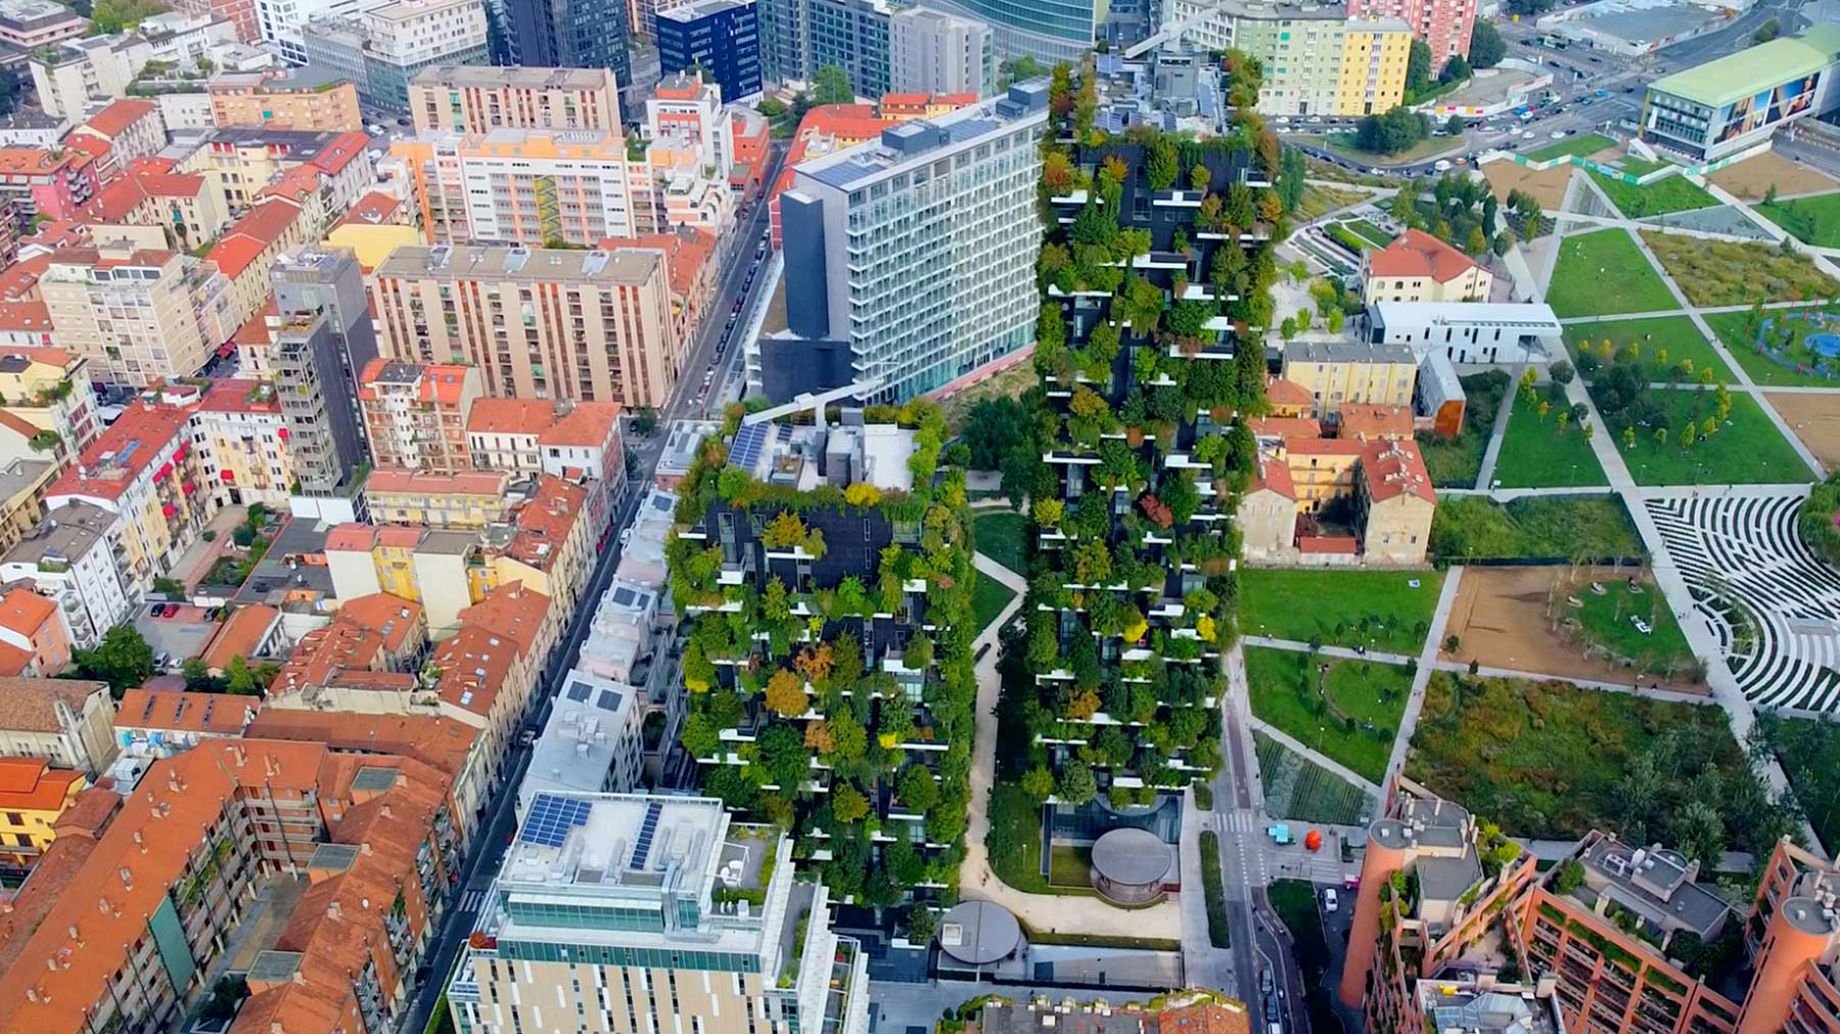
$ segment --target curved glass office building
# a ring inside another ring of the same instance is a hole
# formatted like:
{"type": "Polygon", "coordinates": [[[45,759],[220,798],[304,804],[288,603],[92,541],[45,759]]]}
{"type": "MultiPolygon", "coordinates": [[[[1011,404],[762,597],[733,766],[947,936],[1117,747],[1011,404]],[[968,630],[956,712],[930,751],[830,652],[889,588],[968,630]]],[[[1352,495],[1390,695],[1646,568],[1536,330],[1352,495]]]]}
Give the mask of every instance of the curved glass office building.
{"type": "Polygon", "coordinates": [[[924,0],[922,5],[973,17],[989,23],[993,28],[998,52],[1009,57],[1027,55],[1045,63],[1076,62],[1092,48],[1100,27],[1107,17],[1110,0],[924,0]]]}

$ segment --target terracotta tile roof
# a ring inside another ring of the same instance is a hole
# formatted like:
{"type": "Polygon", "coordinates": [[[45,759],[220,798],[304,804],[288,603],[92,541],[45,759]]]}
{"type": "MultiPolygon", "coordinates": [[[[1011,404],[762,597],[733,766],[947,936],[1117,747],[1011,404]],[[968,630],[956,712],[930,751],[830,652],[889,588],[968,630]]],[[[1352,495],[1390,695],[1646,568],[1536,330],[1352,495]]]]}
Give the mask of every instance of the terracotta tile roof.
{"type": "Polygon", "coordinates": [[[1303,406],[1307,407],[1313,405],[1314,397],[1306,388],[1294,381],[1284,378],[1272,377],[1267,380],[1267,400],[1273,405],[1303,406]]]}
{"type": "Polygon", "coordinates": [[[65,470],[47,491],[49,496],[73,495],[117,499],[131,483],[168,451],[166,446],[182,439],[190,418],[190,409],[138,400],[83,451],[79,464],[65,470]]]}
{"type": "Polygon", "coordinates": [[[1295,500],[1297,496],[1288,465],[1282,460],[1261,454],[1258,458],[1254,475],[1248,487],[1248,494],[1264,490],[1270,490],[1287,499],[1295,500]]]}
{"type": "Polygon", "coordinates": [[[136,178],[120,178],[104,187],[93,199],[85,204],[80,211],[86,218],[110,224],[125,224],[130,217],[147,199],[147,194],[136,178]]]}
{"type": "Polygon", "coordinates": [[[359,523],[348,523],[335,526],[328,530],[325,546],[326,551],[370,551],[375,543],[375,529],[371,525],[359,523]]]}
{"type": "Polygon", "coordinates": [[[400,654],[413,639],[419,639],[423,633],[424,609],[420,603],[387,593],[376,593],[344,601],[337,612],[340,618],[354,622],[363,627],[377,630],[382,636],[386,651],[400,654]]]}
{"type": "Polygon", "coordinates": [[[516,531],[504,550],[504,555],[539,570],[549,570],[571,531],[584,516],[588,494],[586,487],[546,474],[539,478],[536,490],[531,499],[520,506],[515,515],[516,531]]]}
{"type": "Polygon", "coordinates": [[[575,407],[538,436],[538,445],[593,447],[604,444],[616,425],[622,408],[619,403],[611,402],[586,401],[576,403],[575,407]]]}
{"type": "Polygon", "coordinates": [[[371,225],[387,224],[402,206],[402,201],[380,191],[372,191],[357,200],[346,214],[338,221],[338,225],[361,223],[371,225]]]}
{"type": "Polygon", "coordinates": [[[209,669],[227,671],[233,658],[240,656],[248,660],[252,659],[258,647],[281,618],[281,610],[265,604],[251,604],[238,609],[220,626],[201,657],[209,669]]]}
{"type": "Polygon", "coordinates": [[[1380,502],[1411,494],[1435,505],[1436,496],[1419,450],[1414,441],[1374,442],[1368,445],[1362,455],[1361,471],[1370,499],[1380,502]]]}
{"type": "Polygon", "coordinates": [[[385,525],[377,528],[375,544],[380,548],[405,548],[412,549],[419,545],[426,529],[422,527],[403,525],[385,525]]]}
{"type": "Polygon", "coordinates": [[[117,728],[199,732],[228,736],[240,735],[251,716],[260,710],[261,702],[258,697],[141,688],[125,691],[115,718],[117,728]]]}
{"type": "Polygon", "coordinates": [[[40,428],[16,414],[9,411],[0,410],[0,426],[17,434],[27,439],[31,438],[39,432],[40,428]]]}
{"type": "Polygon", "coordinates": [[[200,411],[227,413],[280,413],[279,401],[266,382],[253,378],[227,378],[213,381],[198,405],[200,411]]]}
{"type": "Polygon", "coordinates": [[[1204,1003],[1163,1010],[1156,1016],[1157,1034],[1252,1034],[1251,1017],[1247,1006],[1237,1000],[1224,1004],[1204,1003]]]}
{"type": "Polygon", "coordinates": [[[1285,448],[1288,453],[1299,455],[1334,456],[1359,456],[1365,451],[1365,444],[1351,439],[1319,439],[1308,438],[1297,440],[1286,439],[1285,448]]]}
{"type": "Polygon", "coordinates": [[[1353,555],[1359,552],[1358,540],[1350,536],[1299,535],[1297,541],[1297,547],[1300,553],[1309,554],[1334,554],[1353,555]]]}
{"type": "Polygon", "coordinates": [[[329,173],[337,174],[363,153],[371,138],[363,132],[348,131],[337,134],[312,160],[313,165],[329,173]]]}
{"type": "Polygon", "coordinates": [[[498,694],[505,684],[519,651],[518,643],[503,634],[470,624],[463,624],[458,632],[442,641],[430,657],[430,662],[442,672],[435,688],[444,702],[482,716],[491,715],[498,694]]]}
{"type": "Polygon", "coordinates": [[[174,197],[195,198],[205,189],[206,181],[202,175],[167,173],[151,171],[136,172],[133,177],[147,195],[154,197],[174,197]]]}
{"type": "Polygon", "coordinates": [[[45,333],[51,332],[53,328],[46,304],[41,301],[0,303],[0,330],[45,333]]]}
{"type": "Polygon", "coordinates": [[[457,619],[462,626],[486,629],[510,639],[527,652],[537,644],[539,632],[548,614],[551,601],[545,594],[525,587],[521,581],[513,581],[493,588],[485,593],[478,602],[458,612],[457,619]]]}
{"type": "Polygon", "coordinates": [[[76,128],[73,132],[89,131],[110,140],[117,137],[135,122],[151,114],[158,107],[154,102],[135,98],[120,98],[107,105],[76,128]]]}
{"type": "MultiPolygon", "coordinates": [[[[37,861],[26,880],[0,913],[0,972],[12,970],[33,932],[40,928],[53,907],[66,896],[96,848],[95,836],[81,833],[64,833],[61,829],[58,836],[37,861]]],[[[61,816],[60,822],[82,806],[91,795],[101,795],[119,801],[114,791],[91,788],[80,793],[76,803],[61,816]]]]}
{"type": "Polygon", "coordinates": [[[1440,283],[1450,282],[1478,266],[1460,251],[1422,230],[1410,229],[1385,248],[1371,254],[1369,261],[1369,275],[1384,277],[1428,277],[1440,283]]]}
{"type": "Polygon", "coordinates": [[[107,692],[107,683],[92,681],[40,678],[0,677],[0,728],[12,731],[54,733],[61,731],[55,708],[56,702],[63,702],[74,714],[81,715],[87,699],[98,691],[107,692]]]}
{"type": "Polygon", "coordinates": [[[34,636],[57,612],[57,604],[50,599],[22,586],[16,586],[0,598],[0,627],[4,627],[28,638],[34,636]]]}
{"type": "Polygon", "coordinates": [[[340,672],[351,669],[366,670],[382,666],[384,654],[384,639],[380,633],[348,621],[335,619],[331,624],[307,632],[296,645],[294,651],[270,688],[270,695],[327,685],[340,672]]]}
{"type": "Polygon", "coordinates": [[[46,760],[39,758],[0,758],[0,811],[46,811],[61,810],[73,787],[87,778],[82,772],[68,769],[52,769],[46,760]]]}
{"type": "Polygon", "coordinates": [[[24,676],[30,669],[35,658],[31,652],[9,643],[0,643],[0,675],[13,676],[24,676]]]}
{"type": "Polygon", "coordinates": [[[44,150],[6,147],[0,149],[0,173],[32,175],[45,175],[55,171],[70,163],[75,156],[59,156],[44,150]]]}
{"type": "Polygon", "coordinates": [[[502,398],[482,398],[476,400],[468,415],[467,428],[468,433],[539,435],[556,423],[554,403],[546,400],[502,398]]]}
{"type": "MultiPolygon", "coordinates": [[[[97,783],[81,792],[71,806],[60,815],[54,827],[60,836],[83,835],[94,837],[103,832],[119,810],[123,799],[115,791],[112,777],[102,776],[97,783]]],[[[0,971],[6,967],[0,962],[0,971]]]]}
{"type": "Polygon", "coordinates": [[[39,298],[37,285],[39,277],[51,264],[51,254],[39,254],[28,258],[21,259],[0,272],[0,298],[9,301],[35,300],[39,298]]]}
{"type": "Polygon", "coordinates": [[[177,168],[178,159],[156,155],[134,157],[129,164],[130,171],[137,172],[171,173],[177,168]]]}
{"type": "Polygon", "coordinates": [[[214,262],[225,276],[233,278],[240,275],[262,254],[280,240],[301,216],[301,208],[284,199],[276,198],[258,205],[236,222],[205,257],[214,262]]]}
{"type": "Polygon", "coordinates": [[[315,165],[305,164],[288,168],[257,192],[256,199],[290,199],[299,202],[318,191],[324,172],[315,165]]]}
{"type": "Polygon", "coordinates": [[[1411,438],[1413,433],[1413,415],[1407,407],[1357,403],[1342,405],[1338,418],[1338,437],[1356,439],[1365,441],[1383,438],[1411,438]]]}
{"type": "Polygon", "coordinates": [[[454,494],[469,494],[503,498],[505,485],[509,479],[507,474],[498,472],[474,471],[450,475],[428,474],[401,468],[382,468],[372,472],[365,485],[369,493],[399,493],[419,495],[454,494]]]}
{"type": "Polygon", "coordinates": [[[368,401],[377,399],[380,394],[376,387],[381,383],[400,385],[414,383],[417,389],[417,400],[451,406],[458,405],[464,396],[466,377],[471,368],[460,364],[415,363],[375,357],[367,362],[360,375],[359,399],[368,401]]]}
{"type": "Polygon", "coordinates": [[[323,743],[337,751],[358,751],[414,758],[455,778],[466,768],[466,758],[480,732],[458,720],[442,716],[352,713],[271,708],[260,713],[245,732],[251,738],[295,740],[323,743]]]}
{"type": "Polygon", "coordinates": [[[712,232],[690,227],[685,227],[671,233],[649,234],[632,237],[615,237],[602,239],[597,246],[604,250],[635,248],[657,249],[665,253],[673,293],[683,298],[696,293],[697,281],[714,254],[716,239],[712,232]]]}
{"type": "Polygon", "coordinates": [[[112,153],[113,147],[110,141],[83,131],[79,128],[66,138],[64,145],[66,149],[86,156],[93,161],[112,153]]]}
{"type": "Polygon", "coordinates": [[[79,357],[74,353],[64,349],[52,347],[13,346],[15,347],[0,347],[0,358],[22,357],[34,363],[55,367],[61,369],[68,369],[79,357]]]}
{"type": "Polygon", "coordinates": [[[1287,439],[1320,437],[1322,433],[1321,423],[1313,419],[1300,417],[1263,417],[1247,421],[1248,427],[1256,436],[1279,436],[1287,439]]]}

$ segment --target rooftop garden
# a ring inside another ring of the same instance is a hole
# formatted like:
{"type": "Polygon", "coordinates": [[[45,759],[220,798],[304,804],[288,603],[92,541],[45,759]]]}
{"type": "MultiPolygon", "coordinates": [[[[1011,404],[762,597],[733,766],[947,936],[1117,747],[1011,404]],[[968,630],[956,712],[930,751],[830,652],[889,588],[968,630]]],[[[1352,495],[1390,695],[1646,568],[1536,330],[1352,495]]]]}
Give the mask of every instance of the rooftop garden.
{"type": "Polygon", "coordinates": [[[974,577],[963,471],[942,466],[943,418],[935,407],[918,403],[868,408],[869,423],[897,423],[916,431],[912,492],[884,491],[866,482],[803,492],[758,481],[726,460],[743,411],[732,409],[723,434],[709,438],[685,479],[678,511],[679,533],[666,548],[675,602],[691,623],[683,668],[692,703],[681,737],[685,748],[704,763],[704,790],[739,811],[794,831],[797,855],[818,864],[833,892],[862,904],[893,905],[951,887],[962,851],[975,682],[972,667],[974,577]]]}
{"type": "Polygon", "coordinates": [[[1024,779],[1065,804],[1080,805],[1102,793],[1113,806],[1144,805],[1218,767],[1219,652],[1236,636],[1238,536],[1230,520],[1256,461],[1255,442],[1240,417],[1265,412],[1263,330],[1273,322],[1270,288],[1278,273],[1272,248],[1302,193],[1278,190],[1282,163],[1276,140],[1251,110],[1261,74],[1256,61],[1231,52],[1224,59],[1236,121],[1228,134],[1204,140],[1138,128],[1116,137],[1095,129],[1092,77],[1057,68],[1051,83],[1050,128],[1045,144],[1042,218],[1048,227],[1039,260],[1043,298],[1034,363],[1043,382],[1025,395],[1028,470],[1004,468],[1007,480],[1027,483],[1036,547],[1029,560],[1028,631],[1019,648],[1027,676],[1007,684],[1029,746],[1024,779]]]}

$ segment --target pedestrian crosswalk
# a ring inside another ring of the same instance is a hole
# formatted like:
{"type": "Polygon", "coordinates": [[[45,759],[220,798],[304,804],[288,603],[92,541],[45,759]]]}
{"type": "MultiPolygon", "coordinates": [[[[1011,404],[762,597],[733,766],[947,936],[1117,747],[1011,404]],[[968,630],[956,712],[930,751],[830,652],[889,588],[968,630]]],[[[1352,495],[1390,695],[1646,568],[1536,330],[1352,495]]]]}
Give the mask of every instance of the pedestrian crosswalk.
{"type": "Polygon", "coordinates": [[[465,913],[477,913],[483,903],[487,890],[475,888],[467,890],[461,899],[460,910],[465,913]]]}
{"type": "Polygon", "coordinates": [[[1233,833],[1241,833],[1262,832],[1259,813],[1248,810],[1235,810],[1218,818],[1218,827],[1222,832],[1233,833]]]}

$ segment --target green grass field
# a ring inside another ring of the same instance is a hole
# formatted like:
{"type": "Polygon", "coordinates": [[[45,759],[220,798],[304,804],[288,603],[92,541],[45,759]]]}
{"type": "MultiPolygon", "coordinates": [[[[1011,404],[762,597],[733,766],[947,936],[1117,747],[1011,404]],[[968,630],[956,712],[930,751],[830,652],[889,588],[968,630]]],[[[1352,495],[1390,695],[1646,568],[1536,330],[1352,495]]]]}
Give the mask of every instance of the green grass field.
{"type": "Polygon", "coordinates": [[[1381,662],[1348,660],[1323,661],[1310,653],[1251,647],[1244,651],[1253,715],[1377,784],[1383,777],[1413,676],[1406,668],[1381,662]],[[1319,663],[1331,664],[1326,677],[1316,671],[1319,663]],[[1320,679],[1323,695],[1317,694],[1320,679]]]}
{"type": "MultiPolygon", "coordinates": [[[[1304,986],[1308,989],[1306,1001],[1309,1018],[1309,1029],[1319,1034],[1340,1034],[1344,1029],[1338,1015],[1329,1000],[1330,992],[1325,983],[1325,976],[1330,968],[1331,958],[1323,929],[1314,884],[1304,880],[1276,880],[1268,889],[1269,904],[1293,935],[1291,950],[1302,972],[1304,986]]],[[[1352,907],[1352,901],[1343,907],[1352,907]]]]}
{"type": "Polygon", "coordinates": [[[1328,645],[1357,646],[1415,654],[1421,649],[1443,578],[1442,571],[1317,571],[1293,569],[1242,568],[1239,575],[1243,634],[1306,641],[1315,635],[1328,645]]]}
{"type": "Polygon", "coordinates": [[[1645,368],[1644,378],[1653,381],[1678,381],[1684,375],[1680,367],[1684,360],[1692,360],[1693,368],[1687,380],[1696,381],[1700,371],[1710,366],[1719,380],[1730,380],[1732,375],[1728,367],[1690,318],[1684,315],[1643,319],[1571,324],[1564,329],[1564,339],[1575,360],[1581,344],[1596,346],[1609,340],[1615,353],[1631,343],[1641,346],[1638,360],[1645,368]]]}
{"type": "Polygon", "coordinates": [[[1564,239],[1547,299],[1559,317],[1649,312],[1678,308],[1678,303],[1625,230],[1612,228],[1564,239]]]}
{"type": "Polygon", "coordinates": [[[1427,434],[1417,442],[1434,488],[1473,488],[1479,475],[1487,443],[1486,435],[1466,430],[1454,438],[1442,438],[1427,434]]]}
{"type": "MultiPolygon", "coordinates": [[[[1829,387],[1840,386],[1840,381],[1784,366],[1756,351],[1755,334],[1747,331],[1749,313],[1745,312],[1708,313],[1704,317],[1734,358],[1756,384],[1772,386],[1806,386],[1829,387]]],[[[1804,320],[1788,321],[1796,330],[1796,346],[1800,344],[1811,326],[1804,320]]],[[[1772,315],[1780,315],[1781,310],[1773,310],[1772,315]]]]}
{"type": "Polygon", "coordinates": [[[1589,441],[1576,423],[1569,423],[1563,430],[1559,429],[1557,407],[1543,419],[1539,416],[1538,403],[1528,404],[1516,391],[1513,409],[1491,479],[1504,488],[1602,486],[1608,483],[1589,441]]]}
{"type": "Polygon", "coordinates": [[[974,518],[973,531],[978,551],[1017,573],[1027,575],[1027,552],[1035,532],[1032,521],[1027,516],[1007,511],[983,512],[974,518]]]}
{"type": "Polygon", "coordinates": [[[1351,231],[1373,243],[1377,247],[1384,247],[1390,243],[1394,237],[1369,220],[1358,219],[1348,221],[1343,224],[1351,231]]]}
{"type": "Polygon", "coordinates": [[[1616,145],[1616,141],[1600,134],[1582,134],[1564,139],[1522,154],[1528,161],[1541,162],[1568,155],[1575,155],[1585,157],[1616,145]]]}
{"type": "Polygon", "coordinates": [[[1588,638],[1622,657],[1635,659],[1644,670],[1665,671],[1672,665],[1681,671],[1693,663],[1695,657],[1665,598],[1653,584],[1637,582],[1642,592],[1632,592],[1626,581],[1602,582],[1606,591],[1601,596],[1589,591],[1588,584],[1574,593],[1584,607],[1576,609],[1567,607],[1566,612],[1578,618],[1588,638]],[[1633,623],[1631,616],[1643,618],[1651,627],[1651,632],[1645,635],[1633,623]]]}
{"type": "Polygon", "coordinates": [[[1267,812],[1277,818],[1301,822],[1353,824],[1374,816],[1377,805],[1367,794],[1340,776],[1296,753],[1262,732],[1254,730],[1255,750],[1267,812]]]}
{"type": "MultiPolygon", "coordinates": [[[[1649,486],[1809,482],[1816,476],[1774,426],[1751,395],[1734,394],[1728,421],[1712,436],[1684,449],[1674,434],[1666,444],[1657,443],[1643,428],[1637,431],[1634,448],[1627,447],[1619,434],[1615,442],[1637,484],[1649,486]]],[[[1702,402],[1699,412],[1711,411],[1710,392],[1705,400],[1694,399],[1700,392],[1678,389],[1653,391],[1650,395],[1670,413],[1670,426],[1679,430],[1696,401],[1702,402]]]]}
{"type": "Polygon", "coordinates": [[[989,826],[986,843],[992,869],[1002,882],[1027,893],[1093,896],[1090,886],[1061,886],[1042,875],[1040,808],[1031,802],[1019,786],[1000,782],[992,787],[988,806],[989,826]]]}
{"type": "Polygon", "coordinates": [[[1840,191],[1803,198],[1756,205],[1755,210],[1780,226],[1803,242],[1822,247],[1840,247],[1840,191]]]}
{"type": "Polygon", "coordinates": [[[1441,501],[1435,514],[1431,540],[1433,556],[1452,561],[1468,559],[1547,559],[1563,563],[1575,558],[1603,559],[1634,559],[1646,557],[1646,549],[1620,497],[1606,494],[1533,496],[1517,498],[1504,505],[1482,496],[1452,497],[1441,501]]]}
{"type": "Polygon", "coordinates": [[[1633,185],[1592,172],[1590,177],[1624,216],[1630,218],[1642,218],[1712,206],[1719,203],[1711,194],[1680,175],[1667,176],[1645,185],[1633,185]]]}
{"type": "MultiPolygon", "coordinates": [[[[1352,159],[1361,165],[1380,167],[1384,173],[1387,167],[1412,164],[1454,149],[1457,145],[1455,141],[1442,137],[1428,137],[1404,151],[1391,154],[1381,154],[1362,150],[1355,146],[1356,135],[1352,133],[1333,133],[1314,138],[1318,144],[1352,159]]],[[[1309,141],[1310,137],[1296,138],[1309,141]]]]}
{"type": "Polygon", "coordinates": [[[1014,599],[1015,593],[995,579],[980,572],[977,576],[973,599],[974,620],[977,628],[980,632],[999,616],[1003,609],[1014,599]]]}

